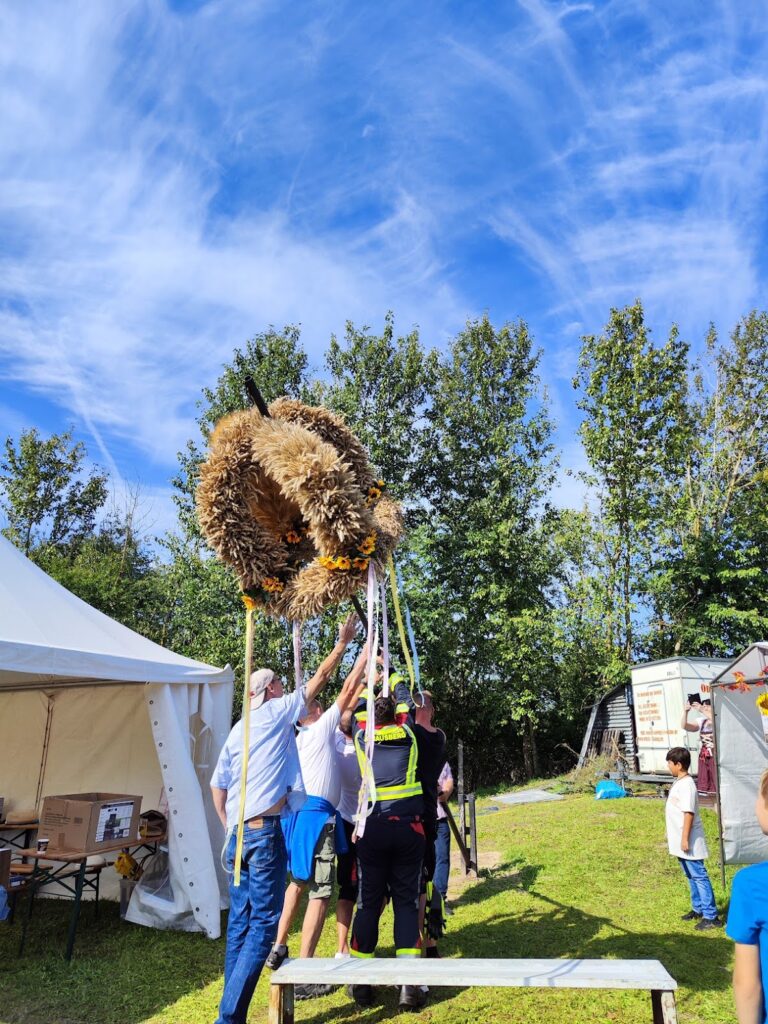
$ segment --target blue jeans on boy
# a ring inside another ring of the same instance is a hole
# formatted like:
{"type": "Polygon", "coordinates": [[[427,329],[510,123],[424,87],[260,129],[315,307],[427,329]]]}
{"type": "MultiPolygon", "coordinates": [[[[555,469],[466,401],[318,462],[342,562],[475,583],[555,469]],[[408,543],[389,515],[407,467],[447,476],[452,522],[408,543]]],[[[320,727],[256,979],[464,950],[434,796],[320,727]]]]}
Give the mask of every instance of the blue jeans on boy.
{"type": "MultiPolygon", "coordinates": [[[[230,902],[224,972],[224,989],[216,1024],[245,1024],[249,1004],[265,961],[275,940],[283,903],[287,871],[287,858],[279,816],[264,818],[261,829],[244,828],[240,886],[236,888],[230,880],[230,902]]],[[[232,834],[227,849],[227,868],[233,871],[237,836],[232,834]]]]}
{"type": "Polygon", "coordinates": [[[694,860],[682,858],[678,858],[684,873],[688,880],[691,894],[692,908],[695,912],[710,920],[715,919],[718,915],[713,889],[703,860],[694,860]]]}
{"type": "Polygon", "coordinates": [[[450,867],[450,828],[447,818],[437,820],[437,833],[435,841],[435,866],[433,878],[433,884],[445,899],[447,891],[450,867]]]}

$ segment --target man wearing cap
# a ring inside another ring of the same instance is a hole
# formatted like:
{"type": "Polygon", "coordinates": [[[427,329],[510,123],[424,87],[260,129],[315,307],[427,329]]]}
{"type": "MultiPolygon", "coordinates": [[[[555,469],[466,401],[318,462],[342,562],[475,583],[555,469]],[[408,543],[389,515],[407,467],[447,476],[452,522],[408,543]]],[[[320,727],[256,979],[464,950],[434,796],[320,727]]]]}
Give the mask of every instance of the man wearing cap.
{"type": "MultiPolygon", "coordinates": [[[[293,724],[307,713],[307,708],[330,679],[357,628],[357,618],[352,614],[340,629],[338,643],[305,687],[285,695],[282,681],[271,669],[261,669],[250,675],[250,730],[240,884],[237,888],[230,880],[230,907],[225,958],[224,989],[216,1024],[245,1024],[249,1004],[263,965],[275,939],[283,899],[288,860],[279,819],[291,789],[296,785],[298,763],[293,724]]],[[[237,835],[243,738],[242,719],[235,724],[221,752],[211,782],[214,806],[227,831],[227,869],[233,872],[237,835]]]]}
{"type": "MultiPolygon", "coordinates": [[[[301,719],[297,742],[300,767],[307,799],[304,805],[282,822],[288,855],[290,881],[287,888],[275,943],[266,961],[267,968],[276,969],[288,955],[288,935],[303,893],[308,890],[308,900],[301,933],[300,958],[313,958],[320,937],[334,886],[336,853],[346,850],[345,835],[337,809],[341,794],[336,748],[336,731],[343,712],[355,706],[362,692],[367,660],[367,646],[364,646],[333,705],[325,712],[317,700],[310,702],[307,716],[301,719]]],[[[330,993],[333,985],[295,985],[295,999],[305,999],[330,993]]]]}

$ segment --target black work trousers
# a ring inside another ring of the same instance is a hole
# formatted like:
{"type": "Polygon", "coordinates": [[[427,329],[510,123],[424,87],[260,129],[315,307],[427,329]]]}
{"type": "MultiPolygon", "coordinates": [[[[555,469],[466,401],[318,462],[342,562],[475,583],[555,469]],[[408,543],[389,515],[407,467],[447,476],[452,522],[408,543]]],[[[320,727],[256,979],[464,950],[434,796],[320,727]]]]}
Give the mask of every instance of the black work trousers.
{"type": "Polygon", "coordinates": [[[420,952],[420,940],[418,918],[420,883],[425,847],[424,826],[419,819],[380,815],[368,817],[363,837],[357,841],[358,875],[359,888],[357,907],[352,929],[351,951],[353,956],[369,957],[374,955],[378,940],[379,920],[386,896],[391,895],[394,914],[394,939],[397,956],[418,956],[420,952]]]}

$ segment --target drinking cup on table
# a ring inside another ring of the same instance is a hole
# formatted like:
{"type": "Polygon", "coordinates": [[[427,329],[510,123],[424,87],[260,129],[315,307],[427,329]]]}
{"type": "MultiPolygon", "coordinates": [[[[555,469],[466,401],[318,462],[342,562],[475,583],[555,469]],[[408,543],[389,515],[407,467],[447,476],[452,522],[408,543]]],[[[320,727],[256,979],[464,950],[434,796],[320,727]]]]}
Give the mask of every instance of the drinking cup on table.
{"type": "Polygon", "coordinates": [[[47,837],[42,837],[37,839],[37,853],[44,853],[47,851],[49,840],[47,837]]]}

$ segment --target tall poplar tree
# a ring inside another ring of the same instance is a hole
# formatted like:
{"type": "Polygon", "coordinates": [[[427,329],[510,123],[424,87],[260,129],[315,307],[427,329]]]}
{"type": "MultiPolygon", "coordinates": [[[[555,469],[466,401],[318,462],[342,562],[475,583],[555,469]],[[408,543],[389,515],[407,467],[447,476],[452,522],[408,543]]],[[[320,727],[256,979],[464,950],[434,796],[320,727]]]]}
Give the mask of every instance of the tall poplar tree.
{"type": "Polygon", "coordinates": [[[579,431],[590,466],[590,477],[598,492],[608,570],[606,581],[619,611],[618,622],[609,622],[613,642],[628,664],[638,654],[638,638],[635,633],[634,613],[647,591],[646,579],[654,559],[657,535],[668,513],[666,499],[670,489],[682,488],[693,423],[688,402],[688,347],[673,326],[665,344],[655,345],[646,326],[643,307],[639,300],[631,306],[612,310],[602,334],[584,336],[574,386],[581,390],[577,404],[584,417],[579,431]]]}

